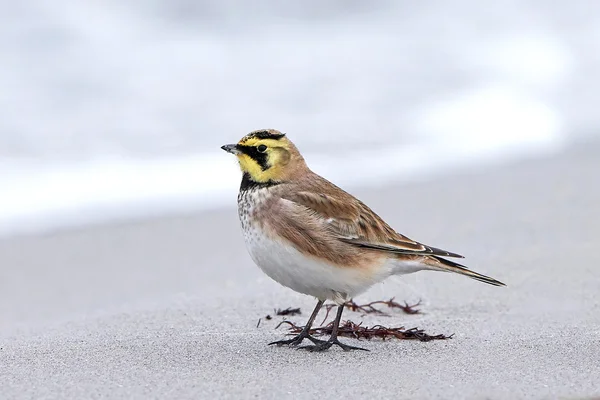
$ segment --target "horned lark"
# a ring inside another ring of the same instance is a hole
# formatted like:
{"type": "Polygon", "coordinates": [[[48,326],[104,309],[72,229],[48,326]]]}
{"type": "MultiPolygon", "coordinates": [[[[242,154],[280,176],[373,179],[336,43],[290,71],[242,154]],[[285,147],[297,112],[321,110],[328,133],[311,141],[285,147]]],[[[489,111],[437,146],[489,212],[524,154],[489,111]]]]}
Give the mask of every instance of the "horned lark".
{"type": "Polygon", "coordinates": [[[392,275],[401,275],[424,270],[455,272],[492,285],[505,286],[502,282],[469,270],[466,267],[441,257],[464,258],[457,254],[422,244],[398,233],[362,202],[310,170],[295,145],[281,132],[271,129],[254,131],[245,136],[236,144],[224,145],[222,149],[237,156],[243,175],[238,200],[238,210],[246,245],[252,259],[270,278],[298,292],[316,297],[318,302],[306,325],[298,336],[269,344],[298,346],[305,338],[311,340],[314,345],[302,347],[314,351],[323,351],[336,344],[345,350],[365,350],[338,342],[337,333],[345,302],[392,275]],[[325,300],[331,300],[339,305],[331,336],[328,341],[321,341],[309,335],[310,328],[325,300]]]}

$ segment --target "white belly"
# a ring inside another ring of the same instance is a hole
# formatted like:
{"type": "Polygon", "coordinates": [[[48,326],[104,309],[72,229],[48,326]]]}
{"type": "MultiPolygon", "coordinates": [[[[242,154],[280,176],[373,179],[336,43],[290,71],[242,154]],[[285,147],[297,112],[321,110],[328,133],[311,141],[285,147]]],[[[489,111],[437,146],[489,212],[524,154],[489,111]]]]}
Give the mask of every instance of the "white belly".
{"type": "Polygon", "coordinates": [[[322,300],[333,300],[339,303],[364,291],[384,278],[378,273],[374,273],[370,270],[366,270],[349,267],[339,267],[310,256],[305,256],[288,243],[270,238],[256,227],[249,227],[244,232],[247,248],[252,258],[264,273],[279,283],[298,292],[316,297],[322,300]]]}

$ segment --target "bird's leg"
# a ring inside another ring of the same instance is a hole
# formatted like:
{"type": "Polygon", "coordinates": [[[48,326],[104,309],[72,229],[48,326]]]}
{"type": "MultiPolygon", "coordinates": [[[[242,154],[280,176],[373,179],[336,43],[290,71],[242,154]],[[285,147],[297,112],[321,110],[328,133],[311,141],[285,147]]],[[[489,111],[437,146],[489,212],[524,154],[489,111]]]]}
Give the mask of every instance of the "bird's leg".
{"type": "Polygon", "coordinates": [[[323,300],[319,300],[314,310],[307,323],[302,330],[298,335],[288,340],[283,340],[270,343],[268,345],[274,345],[283,346],[281,345],[297,346],[301,344],[304,339],[308,339],[316,344],[325,343],[324,341],[315,338],[309,334],[312,325],[322,306],[324,302],[323,300]]]}
{"type": "Polygon", "coordinates": [[[314,351],[319,352],[327,350],[334,345],[341,347],[345,351],[354,350],[358,350],[369,351],[369,350],[362,348],[347,345],[340,342],[337,337],[338,337],[339,326],[344,308],[344,303],[338,307],[337,314],[333,326],[332,333],[328,341],[321,341],[321,343],[315,343],[315,345],[301,347],[309,351],[314,351]]]}

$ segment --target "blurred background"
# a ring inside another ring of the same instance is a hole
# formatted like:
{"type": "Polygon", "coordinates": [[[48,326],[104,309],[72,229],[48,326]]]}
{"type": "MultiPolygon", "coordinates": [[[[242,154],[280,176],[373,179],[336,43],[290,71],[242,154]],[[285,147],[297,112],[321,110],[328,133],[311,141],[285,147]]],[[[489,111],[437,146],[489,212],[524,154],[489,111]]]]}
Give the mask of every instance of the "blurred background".
{"type": "Polygon", "coordinates": [[[305,1],[301,2],[221,0],[73,1],[50,2],[32,0],[25,2],[1,1],[0,26],[0,235],[29,233],[110,220],[234,205],[239,176],[234,160],[219,149],[222,144],[234,142],[251,130],[272,127],[283,131],[299,146],[314,169],[341,184],[364,185],[419,178],[428,174],[559,151],[570,143],[597,135],[600,127],[600,3],[592,0],[554,2],[526,0],[485,3],[474,1],[305,1]]]}

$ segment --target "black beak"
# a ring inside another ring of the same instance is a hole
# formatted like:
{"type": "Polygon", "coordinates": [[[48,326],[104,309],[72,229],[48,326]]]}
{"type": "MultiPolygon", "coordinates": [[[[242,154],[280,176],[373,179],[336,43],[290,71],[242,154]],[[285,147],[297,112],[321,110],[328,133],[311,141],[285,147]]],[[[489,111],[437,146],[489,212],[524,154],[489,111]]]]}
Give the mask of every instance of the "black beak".
{"type": "Polygon", "coordinates": [[[231,144],[227,145],[224,145],[220,148],[227,152],[235,155],[240,154],[240,151],[238,149],[236,144],[231,144]]]}

